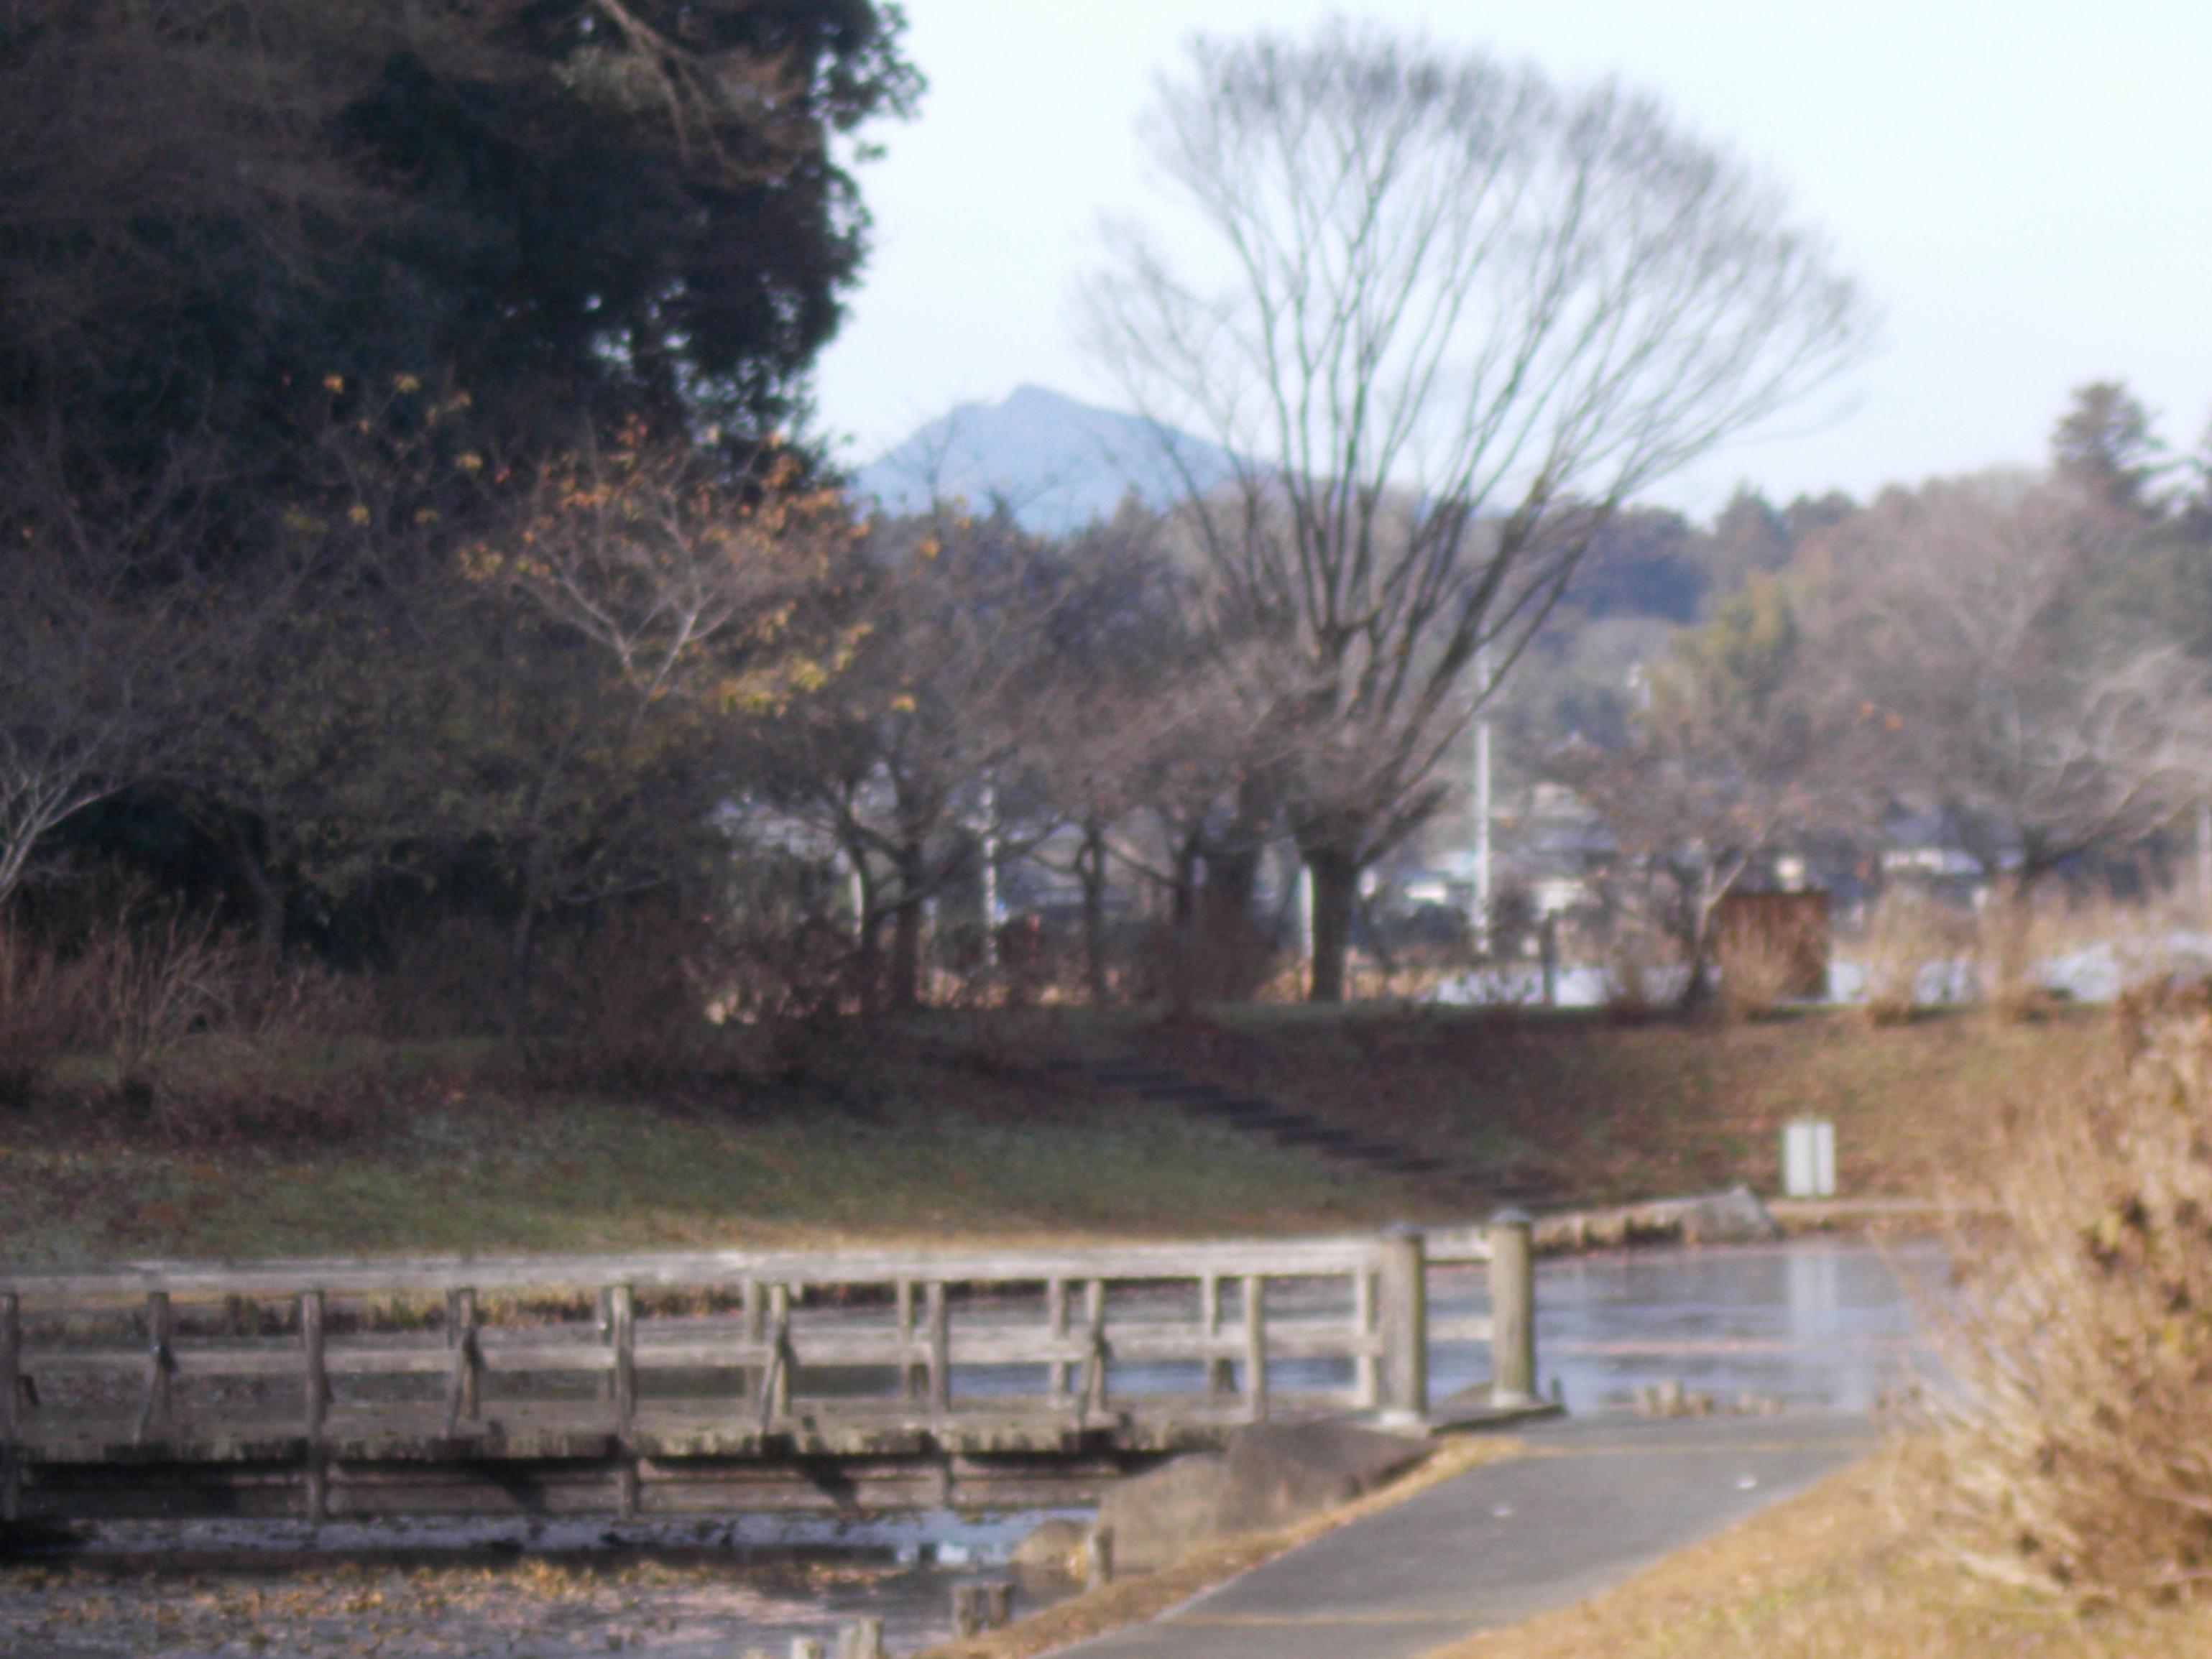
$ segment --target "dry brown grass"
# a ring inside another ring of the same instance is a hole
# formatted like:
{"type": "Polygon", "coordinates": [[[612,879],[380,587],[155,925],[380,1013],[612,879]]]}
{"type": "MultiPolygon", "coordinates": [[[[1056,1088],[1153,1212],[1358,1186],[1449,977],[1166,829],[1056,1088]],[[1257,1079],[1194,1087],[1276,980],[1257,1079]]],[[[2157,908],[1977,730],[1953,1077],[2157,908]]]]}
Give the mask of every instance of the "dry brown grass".
{"type": "Polygon", "coordinates": [[[1476,1635],[1430,1656],[1436,1659],[1934,1659],[2002,1655],[2014,1659],[2135,1659],[2212,1652],[2212,1610],[2198,1606],[2089,1609],[1971,1577],[1930,1544],[1920,1519],[1939,1489],[1923,1449],[1904,1444],[1661,1563],[1608,1593],[1514,1626],[1476,1635]]]}
{"type": "Polygon", "coordinates": [[[1984,1575],[2047,1585],[2074,1595],[2134,1597],[2212,1585],[2212,1016],[2201,996],[2190,1006],[2154,1002],[2142,1017],[2135,1051],[2101,1076],[2022,1101],[2009,1158],[1998,1167],[1994,1192],[2009,1224],[1959,1242],[1966,1289],[1949,1326],[1958,1397],[1942,1417],[1946,1464],[1956,1499],[1949,1516],[1961,1559],[1984,1575]]]}
{"type": "Polygon", "coordinates": [[[160,1140],[193,1145],[355,1134],[377,1120],[382,1069],[364,1045],[376,1019],[361,985],[313,963],[270,963],[207,920],[143,903],[129,894],[64,950],[0,932],[0,1092],[21,1109],[60,1096],[67,1107],[160,1140]]]}
{"type": "Polygon", "coordinates": [[[1121,1579],[979,1637],[945,1643],[926,1650],[917,1659],[1027,1659],[1100,1633],[1154,1617],[1201,1591],[1351,1522],[1370,1516],[1472,1468],[1521,1453],[1522,1443],[1505,1437],[1462,1437],[1444,1441],[1432,1455],[1406,1476],[1377,1492],[1285,1528],[1231,1539],[1200,1548],[1164,1571],[1121,1579]]]}
{"type": "Polygon", "coordinates": [[[1932,1196],[1947,1174],[1980,1170],[1993,1154],[2000,1107],[2102,1063],[2115,1045],[2112,1015],[2101,1010],[2069,1009],[2040,1022],[2007,1025],[1957,1009],[1875,1030],[1854,1011],[1791,1011],[1772,1019],[1734,1024],[1661,1019],[1621,1024],[1594,1012],[1515,1017],[1480,1010],[1329,1015],[1270,1009],[1212,1024],[1132,1030],[1125,1040],[1150,1062],[1433,1153],[1517,1176],[1591,1205],[1721,1189],[1741,1181],[1766,1194],[1778,1186],[1780,1131],[1791,1118],[1816,1115],[1836,1123],[1843,1196],[1932,1196]]]}

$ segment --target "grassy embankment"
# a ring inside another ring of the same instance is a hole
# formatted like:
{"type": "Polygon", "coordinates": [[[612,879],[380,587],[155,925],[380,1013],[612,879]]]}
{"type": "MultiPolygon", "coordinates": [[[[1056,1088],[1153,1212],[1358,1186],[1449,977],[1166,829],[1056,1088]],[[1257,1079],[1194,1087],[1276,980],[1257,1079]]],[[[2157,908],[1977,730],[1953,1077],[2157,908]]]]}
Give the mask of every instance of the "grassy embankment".
{"type": "Polygon", "coordinates": [[[1876,1030],[1846,1015],[1805,1016],[1744,1026],[1612,1025],[1601,1021],[1258,1010],[1195,1027],[1042,1015],[836,1035],[771,1077],[649,1091],[544,1086],[482,1051],[405,1050],[352,1058],[381,1102],[346,1139],[226,1137],[180,1143],[70,1091],[0,1116],[0,1255],[20,1261],[194,1255],[829,1243],[854,1239],[1162,1236],[1364,1226],[1401,1217],[1458,1218],[1449,1192],[1353,1170],[1209,1124],[1047,1063],[1072,1055],[1139,1054],[1152,1062],[1491,1167],[1530,1175],[1593,1202],[1713,1188],[1740,1179],[1771,1189],[1779,1125],[1803,1110],[1836,1120],[1847,1193],[1911,1195],[1980,1157],[2004,1101],[2041,1091],[2106,1050],[2107,1018],[2085,1010],[2025,1026],[1956,1014],[1876,1030]]]}
{"type": "Polygon", "coordinates": [[[1889,1451],[1705,1543],[1674,1555],[1612,1592],[1518,1626],[1468,1638],[1431,1659],[1578,1659],[1598,1653],[1625,1659],[1906,1659],[2003,1655],[2011,1659],[2121,1659],[2212,1652],[2212,1605],[2184,1603],[2079,1609],[2051,1596],[2001,1586],[1967,1574],[1931,1545],[1924,1522],[1933,1494],[1909,1447],[1889,1451]]]}

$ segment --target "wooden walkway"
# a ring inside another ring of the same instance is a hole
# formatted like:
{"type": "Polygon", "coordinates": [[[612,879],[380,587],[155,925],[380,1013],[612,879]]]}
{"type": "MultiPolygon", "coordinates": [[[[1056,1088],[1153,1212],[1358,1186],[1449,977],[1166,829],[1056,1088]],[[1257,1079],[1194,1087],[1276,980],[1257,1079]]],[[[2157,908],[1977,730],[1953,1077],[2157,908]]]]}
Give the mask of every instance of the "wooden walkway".
{"type": "Polygon", "coordinates": [[[1347,1416],[1413,1428],[1430,1419],[1427,1350],[1436,1341],[1490,1343],[1498,1407],[1526,1404],[1533,1381],[1528,1223],[1516,1216],[1477,1231],[1035,1251],[757,1253],[250,1264],[148,1263],[96,1270],[0,1269],[0,1521],[201,1516],[325,1517],[466,1513],[688,1514],[756,1510],[1000,1509],[1083,1502],[1114,1477],[1270,1417],[1347,1416]],[[1428,1313],[1431,1267],[1488,1262],[1493,1316],[1439,1320],[1428,1313]]]}

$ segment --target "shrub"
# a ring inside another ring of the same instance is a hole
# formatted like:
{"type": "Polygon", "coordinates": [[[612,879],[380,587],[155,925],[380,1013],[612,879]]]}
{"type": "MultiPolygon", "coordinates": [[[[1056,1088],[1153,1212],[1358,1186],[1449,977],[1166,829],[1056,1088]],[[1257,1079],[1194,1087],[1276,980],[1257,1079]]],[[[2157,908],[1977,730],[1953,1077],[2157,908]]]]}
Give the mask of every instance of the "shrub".
{"type": "Polygon", "coordinates": [[[2212,1581],[2212,1018],[2169,1000],[2148,1013],[2130,1036],[2130,1053],[2086,1096],[2037,1100],[2014,1122],[2011,1155],[1996,1188],[2005,1224],[1959,1239],[1961,1297],[1947,1321],[1954,1395],[1941,1414],[1944,1463],[1956,1499],[1952,1540],[1972,1567],[2089,1596],[2191,1589],[2212,1581]]]}
{"type": "Polygon", "coordinates": [[[1863,1009],[1869,1021],[1877,1025],[1897,1024],[1911,1018],[1923,1001],[1923,982],[1931,969],[1948,975],[1949,963],[1967,945],[1966,920],[1924,895],[1899,887],[1885,892],[1870,911],[1854,953],[1864,975],[1863,1009]]]}
{"type": "Polygon", "coordinates": [[[2039,959],[2045,931],[2032,898],[1999,888],[1994,891],[1978,915],[1977,932],[1977,969],[1984,1003],[1991,1013],[2002,1021],[2017,1021],[2033,1018],[2045,1011],[2051,1000],[2039,975],[2039,959]]]}
{"type": "Polygon", "coordinates": [[[1714,942],[1722,1007],[1729,1018],[1740,1020],[1759,1018],[1772,1013],[1799,980],[1802,948],[1794,938],[1770,928],[1749,927],[1723,930],[1714,942]]]}
{"type": "Polygon", "coordinates": [[[349,1139],[380,1124],[388,1099],[380,1072],[354,1044],[374,1026],[374,1008],[358,984],[317,963],[269,962],[204,917],[192,917],[173,907],[133,906],[127,900],[86,939],[77,958],[87,1036],[113,1059],[110,1100],[141,1125],[172,1140],[191,1143],[349,1139]]]}
{"type": "Polygon", "coordinates": [[[84,1020],[84,984],[77,968],[21,929],[0,921],[0,1109],[19,1109],[30,1103],[46,1082],[53,1063],[81,1043],[84,1020]]]}
{"type": "Polygon", "coordinates": [[[1607,1013],[1617,1020],[1634,1020],[1647,1018],[1672,994],[1678,994],[1683,975],[1680,945],[1668,933],[1643,917],[1621,911],[1612,917],[1602,942],[1607,1013]]]}
{"type": "Polygon", "coordinates": [[[392,1036],[427,1042],[501,1035],[507,1027],[513,981],[507,936],[488,917],[446,916],[428,927],[396,938],[390,945],[386,964],[375,977],[384,1028],[392,1036]]]}
{"type": "Polygon", "coordinates": [[[720,955],[712,928],[672,903],[641,902],[611,908],[585,925],[567,928],[543,940],[535,966],[525,1056],[533,1074],[545,1081],[647,1087],[698,1079],[724,1069],[730,1047],[708,1017],[708,986],[720,955]]]}

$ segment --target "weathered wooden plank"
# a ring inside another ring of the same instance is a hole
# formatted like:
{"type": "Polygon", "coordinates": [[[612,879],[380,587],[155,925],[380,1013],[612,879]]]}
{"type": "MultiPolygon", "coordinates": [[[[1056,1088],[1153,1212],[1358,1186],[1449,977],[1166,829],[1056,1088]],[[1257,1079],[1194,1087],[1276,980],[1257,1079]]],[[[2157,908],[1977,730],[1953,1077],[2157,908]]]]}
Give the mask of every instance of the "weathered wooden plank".
{"type": "Polygon", "coordinates": [[[901,1278],[957,1285],[1042,1285],[1054,1278],[1127,1284],[1195,1279],[1208,1271],[1231,1278],[1253,1273],[1278,1278],[1340,1275],[1378,1259],[1379,1245],[1370,1236],[1336,1237],[1050,1248],[1038,1250],[859,1250],[842,1252],[713,1252],[479,1258],[314,1259],[240,1263],[152,1261],[95,1269],[0,1266],[0,1291],[18,1293],[26,1307],[132,1303],[157,1290],[177,1302],[241,1297],[289,1300],[305,1289],[319,1288],[332,1298],[394,1292],[435,1295],[465,1288],[479,1293],[590,1292],[625,1282],[640,1290],[741,1285],[747,1279],[834,1286],[891,1285],[901,1278]]]}
{"type": "MultiPolygon", "coordinates": [[[[725,1253],[433,1265],[496,1286],[428,1279],[394,1285],[389,1264],[336,1264],[341,1289],[315,1282],[298,1290],[298,1338],[178,1337],[175,1296],[273,1295],[234,1279],[178,1278],[146,1291],[140,1268],[98,1276],[86,1310],[144,1293],[149,1348],[16,1343],[15,1364],[82,1375],[144,1365],[146,1389],[135,1427],[127,1408],[46,1413],[24,1459],[34,1487],[53,1472],[156,1494],[171,1468],[280,1468],[281,1497],[312,1513],[346,1513],[335,1471],[349,1463],[445,1472],[451,1479],[397,1481],[427,1505],[475,1504],[472,1466],[494,1467],[524,1510],[541,1500],[629,1513],[653,1510],[651,1466],[706,1464],[731,1490],[781,1460],[805,1459],[834,1503],[852,1502],[855,1459],[890,1459],[886,1484],[950,1503],[960,1486],[949,1456],[1027,1458],[1041,1491],[1079,1456],[1133,1457],[1214,1443],[1236,1422],[1369,1408],[1417,1391],[1423,1341],[1502,1340],[1496,1318],[1427,1319],[1422,1253],[1405,1242],[1364,1238],[1023,1252],[725,1253]],[[221,1411],[195,1392],[196,1409],[149,1443],[175,1377],[276,1378],[291,1375],[310,1389],[307,1422],[233,1391],[221,1411]],[[1201,1393],[1113,1396],[1109,1361],[1193,1366],[1201,1393]],[[331,1397],[331,1380],[443,1373],[444,1400],[370,1403],[357,1386],[331,1397]],[[954,1398],[960,1366],[1034,1368],[1030,1395],[954,1398]],[[378,1332],[394,1311],[370,1291],[421,1297],[434,1290],[447,1304],[443,1330],[378,1332]],[[1291,1393],[1272,1389],[1270,1368],[1289,1359],[1341,1362],[1347,1386],[1291,1393]],[[729,1312],[654,1313],[647,1293],[704,1287],[729,1312]],[[578,1264],[594,1273],[644,1261],[636,1277],[578,1287],[578,1264]],[[742,1372],[748,1403],[737,1408],[720,1384],[742,1372]],[[1242,1288],[1242,1320],[1228,1320],[1224,1285],[1242,1288]],[[518,1380],[501,1386],[484,1411],[485,1372],[518,1380]]],[[[240,1486],[239,1504],[269,1502],[263,1486],[240,1486]]]]}
{"type": "Polygon", "coordinates": [[[1428,1323],[1428,1340],[1432,1346],[1440,1343],[1486,1343],[1492,1340],[1495,1322],[1488,1316],[1438,1316],[1431,1313],[1428,1323]]]}

